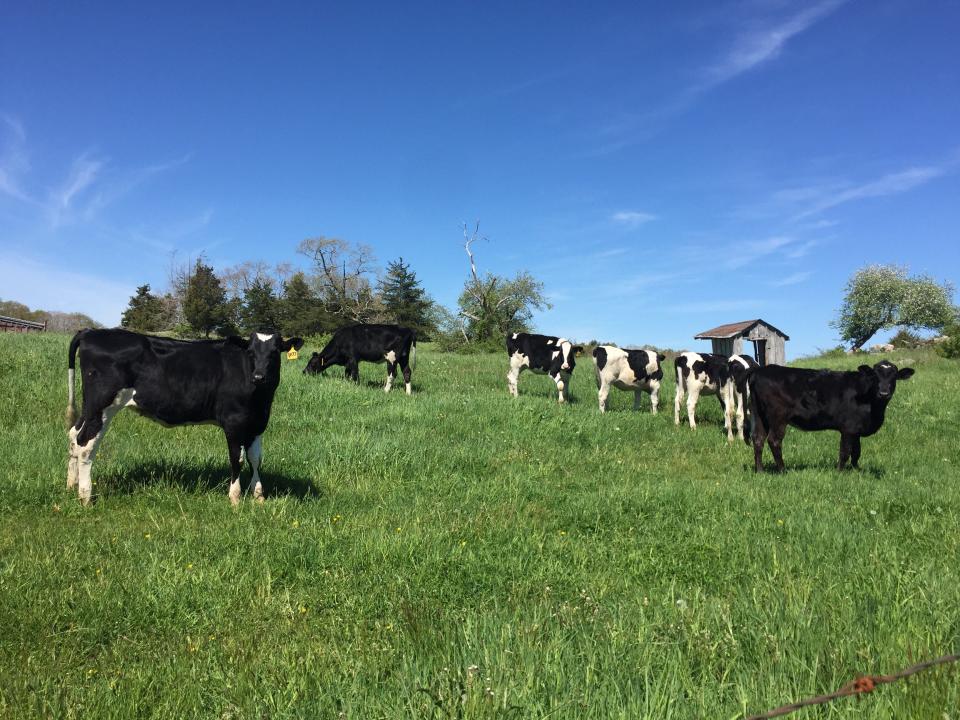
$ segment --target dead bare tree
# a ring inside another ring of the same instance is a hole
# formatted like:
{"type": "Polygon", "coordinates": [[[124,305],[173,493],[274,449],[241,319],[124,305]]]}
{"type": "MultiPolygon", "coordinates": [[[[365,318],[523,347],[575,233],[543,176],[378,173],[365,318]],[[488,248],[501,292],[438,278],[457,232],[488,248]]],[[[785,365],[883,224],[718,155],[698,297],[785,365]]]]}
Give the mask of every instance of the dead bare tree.
{"type": "Polygon", "coordinates": [[[245,261],[221,271],[218,275],[229,297],[234,298],[242,298],[245,292],[253,286],[255,282],[267,283],[274,288],[282,288],[284,282],[292,273],[292,265],[288,263],[278,263],[273,265],[261,260],[255,261],[245,261]]]}
{"type": "Polygon", "coordinates": [[[368,322],[380,314],[379,303],[370,281],[371,276],[375,269],[375,257],[370,247],[360,244],[352,244],[340,238],[319,236],[303,240],[296,251],[308,258],[313,266],[312,280],[314,289],[327,305],[331,313],[354,322],[368,322]]]}
{"type": "Polygon", "coordinates": [[[492,340],[511,329],[516,330],[527,329],[534,309],[546,309],[552,307],[543,294],[543,284],[526,272],[521,272],[512,280],[488,273],[482,277],[478,274],[471,246],[477,241],[488,239],[479,234],[479,221],[477,221],[471,234],[466,223],[463,224],[464,247],[470,263],[470,274],[459,299],[459,310],[460,330],[466,342],[492,340]]]}

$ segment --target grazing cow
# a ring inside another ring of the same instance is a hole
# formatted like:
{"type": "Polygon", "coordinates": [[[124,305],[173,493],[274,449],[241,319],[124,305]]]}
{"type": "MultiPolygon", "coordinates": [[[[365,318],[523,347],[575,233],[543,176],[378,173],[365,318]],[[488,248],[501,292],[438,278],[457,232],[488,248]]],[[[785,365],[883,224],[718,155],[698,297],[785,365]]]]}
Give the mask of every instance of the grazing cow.
{"type": "Polygon", "coordinates": [[[650,393],[651,413],[656,415],[658,410],[660,384],[663,377],[661,363],[666,357],[653,351],[639,350],[626,350],[608,345],[595,347],[593,354],[595,365],[600,411],[605,413],[609,391],[611,385],[620,389],[634,391],[634,411],[639,410],[642,392],[650,393]]]}
{"type": "Polygon", "coordinates": [[[520,375],[526,368],[538,374],[547,374],[555,381],[558,391],[558,399],[561,404],[565,401],[564,389],[569,387],[570,378],[575,366],[575,355],[584,349],[580,346],[575,346],[569,341],[563,338],[525,333],[513,333],[506,336],[506,346],[510,362],[510,369],[507,375],[509,391],[515,398],[518,394],[517,384],[520,375]]]}
{"type": "MultiPolygon", "coordinates": [[[[747,378],[750,370],[760,367],[756,360],[748,355],[739,354],[731,356],[728,363],[729,375],[726,386],[725,403],[736,415],[738,437],[743,441],[744,435],[745,409],[749,409],[749,388],[747,382],[747,378]]],[[[728,435],[728,441],[732,441],[732,436],[728,435]]]]}
{"type": "Polygon", "coordinates": [[[280,382],[280,352],[303,346],[301,338],[284,339],[278,334],[254,333],[247,339],[232,337],[222,340],[190,342],[144,335],[120,329],[80,330],[70,342],[68,361],[68,383],[69,457],[67,477],[68,489],[79,484],[79,497],[85,505],[91,498],[91,467],[98,448],[113,417],[125,407],[166,426],[213,423],[223,429],[227,442],[231,468],[230,501],[237,505],[241,495],[240,478],[244,450],[252,471],[249,489],[256,500],[262,500],[263,491],[259,473],[262,454],[261,437],[268,424],[274,394],[280,382]],[[81,416],[76,418],[74,387],[76,355],[80,355],[83,397],[81,416]]]}
{"type": "Polygon", "coordinates": [[[732,439],[732,409],[729,402],[725,402],[725,395],[729,393],[727,385],[730,375],[727,357],[719,354],[684,352],[677,356],[674,361],[677,379],[675,399],[675,424],[680,425],[681,407],[685,392],[688,394],[686,404],[688,418],[690,427],[696,430],[695,410],[700,395],[716,395],[723,410],[728,439],[732,439]]]}
{"type": "Polygon", "coordinates": [[[337,331],[321,352],[314,352],[304,370],[305,374],[319,374],[332,365],[344,365],[346,378],[359,382],[359,361],[387,363],[387,376],[384,392],[390,392],[399,365],[404,379],[406,392],[409,396],[412,392],[411,380],[412,370],[416,365],[416,333],[411,329],[397,325],[375,324],[360,324],[342,328],[337,331]]]}
{"type": "Polygon", "coordinates": [[[755,471],[762,471],[762,452],[765,439],[769,444],[779,472],[783,470],[782,442],[788,424],[808,431],[823,430],[838,430],[841,434],[838,469],[843,470],[848,459],[857,469],[861,451],[860,438],[875,434],[883,424],[886,408],[894,393],[897,380],[906,380],[914,374],[913,368],[899,369],[888,361],[881,361],[872,367],[862,364],[857,371],[844,372],[795,368],[773,365],[753,370],[748,373],[752,419],[751,427],[755,459],[755,471]]]}

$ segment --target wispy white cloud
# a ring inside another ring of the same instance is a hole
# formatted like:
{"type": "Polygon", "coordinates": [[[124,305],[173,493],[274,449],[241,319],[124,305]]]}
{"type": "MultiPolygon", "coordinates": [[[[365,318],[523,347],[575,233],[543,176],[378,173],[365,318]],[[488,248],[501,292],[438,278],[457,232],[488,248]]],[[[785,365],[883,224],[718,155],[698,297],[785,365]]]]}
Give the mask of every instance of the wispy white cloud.
{"type": "Polygon", "coordinates": [[[62,224],[69,217],[74,200],[94,184],[101,170],[106,165],[106,160],[91,158],[87,152],[74,160],[68,176],[60,188],[51,194],[49,206],[51,225],[56,228],[62,224]]]}
{"type": "Polygon", "coordinates": [[[744,32],[738,37],[733,46],[719,61],[706,70],[699,88],[705,90],[729,81],[736,77],[778,57],[789,40],[805,31],[817,22],[835,11],[848,0],[825,0],[809,6],[788,18],[775,24],[744,32]]]}
{"type": "Polygon", "coordinates": [[[747,265],[759,259],[773,254],[780,250],[797,242],[795,238],[784,236],[774,236],[763,240],[738,243],[729,246],[725,252],[726,259],[723,264],[728,269],[737,269],[747,265]]]}
{"type": "Polygon", "coordinates": [[[610,218],[616,224],[630,228],[636,228],[642,225],[657,219],[657,216],[645,212],[630,210],[614,212],[610,218]]]}
{"type": "Polygon", "coordinates": [[[26,134],[22,125],[16,118],[6,114],[0,114],[0,193],[29,204],[37,203],[24,188],[22,182],[22,178],[30,169],[29,157],[26,148],[26,134]]]}
{"type": "Polygon", "coordinates": [[[794,220],[800,220],[849,202],[863,199],[888,196],[903,193],[925,184],[945,174],[948,170],[948,166],[923,166],[909,168],[900,172],[890,173],[878,179],[840,190],[833,190],[822,188],[809,188],[811,198],[816,198],[809,207],[793,217],[794,220]]]}
{"type": "Polygon", "coordinates": [[[784,287],[798,284],[803,282],[812,275],[812,271],[800,271],[776,280],[770,281],[768,284],[773,287],[784,287]]]}

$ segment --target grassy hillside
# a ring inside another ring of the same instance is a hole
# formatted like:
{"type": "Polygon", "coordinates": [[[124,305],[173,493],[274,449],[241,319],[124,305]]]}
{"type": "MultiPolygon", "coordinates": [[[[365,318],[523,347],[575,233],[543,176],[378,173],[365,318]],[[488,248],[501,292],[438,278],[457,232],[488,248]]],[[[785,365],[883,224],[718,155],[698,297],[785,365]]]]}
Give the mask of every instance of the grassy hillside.
{"type": "MultiPolygon", "coordinates": [[[[899,384],[883,430],[863,442],[862,472],[835,472],[838,434],[788,432],[784,445],[788,473],[754,476],[750,447],[726,443],[717,399],[702,399],[698,432],[673,426],[673,382],[667,379],[659,416],[631,412],[632,395],[614,390],[608,415],[598,414],[591,358],[581,358],[573,379],[574,403],[559,408],[549,379],[524,374],[518,401],[506,394],[506,356],[449,356],[421,347],[412,396],[382,394],[383,366],[364,365],[359,388],[343,381],[337,370],[320,379],[301,375],[305,360],[287,363],[264,444],[265,504],[228,505],[226,444],[216,427],[163,429],[127,412],[116,417],[94,467],[96,505],[83,509],[65,489],[66,337],[0,335],[0,446],[6,470],[0,494],[0,713],[1,717],[420,718],[735,718],[838,687],[860,673],[885,672],[960,648],[960,365],[915,351],[890,357],[919,370],[913,379],[899,384]]],[[[806,717],[908,718],[953,717],[960,704],[960,674],[950,665],[806,717]]],[[[832,367],[855,367],[859,359],[829,360],[832,367]]]]}

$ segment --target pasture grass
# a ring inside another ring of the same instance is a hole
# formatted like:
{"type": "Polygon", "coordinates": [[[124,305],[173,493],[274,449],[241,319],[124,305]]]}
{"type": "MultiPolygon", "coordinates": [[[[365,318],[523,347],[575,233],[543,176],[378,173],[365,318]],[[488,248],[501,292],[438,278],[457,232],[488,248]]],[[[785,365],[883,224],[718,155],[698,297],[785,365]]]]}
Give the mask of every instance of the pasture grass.
{"type": "MultiPolygon", "coordinates": [[[[884,672],[960,649],[959,365],[918,350],[894,353],[892,361],[917,367],[915,378],[899,384],[882,431],[863,442],[862,471],[835,472],[838,434],[787,431],[785,474],[754,475],[750,447],[726,443],[717,399],[701,400],[698,432],[672,425],[674,382],[665,379],[659,416],[631,412],[632,394],[612,390],[608,414],[598,414],[591,358],[580,358],[572,381],[574,402],[560,407],[549,379],[524,373],[516,401],[507,395],[505,355],[447,356],[421,344],[412,397],[381,392],[384,366],[362,365],[360,386],[345,382],[337,368],[319,379],[300,374],[311,347],[285,366],[263,449],[267,502],[231,508],[226,496],[228,467],[222,432],[209,426],[165,430],[129,412],[116,417],[94,466],[96,505],[84,509],[65,488],[66,335],[0,336],[0,448],[6,469],[0,500],[0,716],[76,718],[735,718],[837,688],[860,674],[884,672]]],[[[958,718],[960,694],[956,665],[797,717],[958,718]]],[[[806,366],[856,367],[857,358],[802,361],[806,366]]]]}

